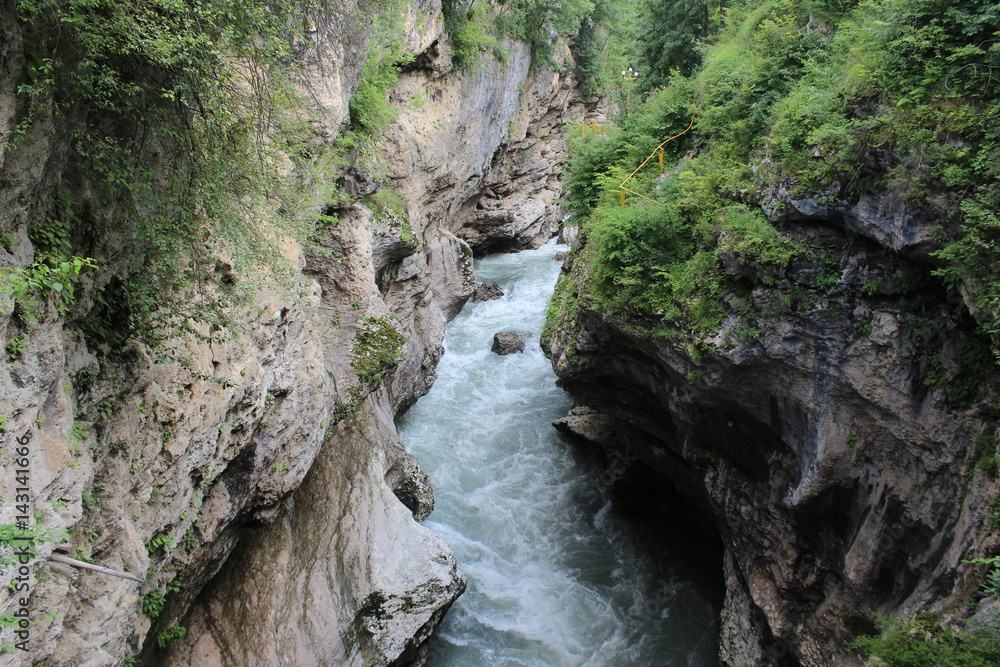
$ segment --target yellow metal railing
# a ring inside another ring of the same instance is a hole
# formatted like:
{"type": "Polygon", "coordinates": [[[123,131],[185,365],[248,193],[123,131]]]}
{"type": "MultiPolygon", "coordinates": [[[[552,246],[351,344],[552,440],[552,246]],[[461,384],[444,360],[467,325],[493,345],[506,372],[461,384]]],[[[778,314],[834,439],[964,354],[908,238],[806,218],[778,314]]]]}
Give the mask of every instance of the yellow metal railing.
{"type": "MultiPolygon", "coordinates": [[[[595,133],[601,136],[605,136],[605,127],[603,121],[600,125],[595,121],[593,121],[590,126],[595,133]]],[[[585,134],[587,130],[588,126],[586,120],[580,122],[580,128],[581,134],[585,134]]]]}
{"type": "Polygon", "coordinates": [[[691,122],[686,129],[679,133],[672,136],[657,146],[650,154],[619,186],[621,188],[620,197],[621,204],[624,205],[626,201],[627,192],[657,204],[661,203],[640,193],[625,187],[625,184],[635,176],[653,157],[658,155],[661,169],[661,173],[664,166],[664,156],[663,147],[670,142],[685,134],[692,129],[696,116],[692,116],[691,122]]]}

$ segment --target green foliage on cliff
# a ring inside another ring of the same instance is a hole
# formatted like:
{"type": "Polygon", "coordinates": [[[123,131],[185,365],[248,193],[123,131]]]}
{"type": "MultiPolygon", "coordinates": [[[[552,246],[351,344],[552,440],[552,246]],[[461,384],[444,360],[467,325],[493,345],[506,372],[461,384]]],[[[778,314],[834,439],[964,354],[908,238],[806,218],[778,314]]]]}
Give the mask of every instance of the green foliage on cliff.
{"type": "Polygon", "coordinates": [[[403,356],[402,346],[406,340],[405,336],[399,333],[388,319],[369,317],[360,322],[356,333],[352,352],[351,365],[357,372],[360,380],[366,384],[374,384],[380,381],[384,376],[403,356]]]}
{"type": "Polygon", "coordinates": [[[553,45],[559,37],[570,38],[578,34],[581,25],[594,11],[594,0],[444,0],[442,8],[452,48],[452,58],[458,68],[473,68],[485,53],[502,60],[505,56],[500,44],[500,38],[505,37],[526,42],[531,46],[533,66],[557,66],[554,56],[553,45]]]}
{"type": "Polygon", "coordinates": [[[390,6],[384,14],[376,14],[373,18],[373,32],[357,88],[349,103],[351,127],[364,137],[375,138],[395,119],[398,113],[388,102],[388,93],[398,84],[400,67],[412,61],[413,55],[407,52],[399,37],[404,32],[403,19],[405,14],[398,12],[398,8],[390,6]]]}
{"type": "Polygon", "coordinates": [[[266,137],[280,128],[280,110],[295,104],[287,82],[293,71],[292,38],[302,30],[313,3],[306,0],[282,0],[265,5],[237,0],[204,2],[77,0],[21,0],[16,6],[26,39],[28,73],[20,88],[22,137],[5,147],[6,151],[44,149],[32,143],[31,126],[51,113],[55,127],[69,139],[70,160],[48,216],[32,224],[29,231],[38,253],[51,256],[57,249],[71,265],[70,249],[82,248],[125,267],[126,279],[101,295],[90,317],[90,332],[113,331],[142,338],[154,344],[192,318],[221,322],[223,309],[235,301],[238,272],[277,261],[272,235],[253,215],[259,207],[280,197],[273,151],[266,137]],[[214,276],[219,251],[232,256],[237,274],[214,276]],[[192,289],[212,281],[216,297],[197,306],[192,289]]]}
{"type": "Polygon", "coordinates": [[[632,58],[650,92],[643,97],[638,86],[607,138],[584,133],[572,139],[569,179],[572,209],[582,220],[598,290],[608,295],[613,306],[640,316],[666,318],[695,329],[709,329],[721,322],[722,305],[695,313],[691,307],[740,290],[747,280],[768,281],[795,260],[822,264],[824,259],[771,226],[759,205],[772,202],[771,219],[781,214],[781,203],[774,204],[778,183],[794,197],[812,196],[836,205],[867,191],[886,192],[943,224],[939,250],[934,254],[935,274],[963,295],[985,332],[1000,340],[1000,264],[997,260],[1000,157],[1000,15],[992,3],[933,0],[747,0],[723,3],[678,3],[672,0],[646,0],[637,26],[611,26],[620,53],[632,58]],[[630,193],[625,208],[619,204],[617,187],[659,142],[682,130],[694,116],[695,129],[667,146],[664,175],[654,159],[627,186],[660,203],[655,206],[630,193]],[[725,270],[722,259],[735,257],[742,271],[725,270]]]}
{"type": "Polygon", "coordinates": [[[854,643],[855,647],[862,649],[869,655],[881,659],[887,667],[923,667],[929,665],[937,667],[989,667],[1000,663],[1000,634],[995,627],[976,627],[965,630],[944,629],[939,624],[940,619],[934,614],[923,613],[906,619],[880,619],[879,624],[882,635],[860,637],[854,643]]]}

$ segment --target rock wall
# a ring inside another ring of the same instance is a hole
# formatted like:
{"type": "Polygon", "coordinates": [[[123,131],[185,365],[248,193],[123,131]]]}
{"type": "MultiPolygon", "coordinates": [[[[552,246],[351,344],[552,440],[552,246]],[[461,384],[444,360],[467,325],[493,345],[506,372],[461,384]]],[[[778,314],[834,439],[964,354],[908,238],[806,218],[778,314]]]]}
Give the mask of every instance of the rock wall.
{"type": "MultiPolygon", "coordinates": [[[[100,271],[84,272],[76,304],[64,317],[47,304],[38,323],[21,323],[9,307],[0,314],[4,343],[23,338],[26,348],[0,371],[5,458],[14,455],[15,438],[28,439],[32,511],[38,524],[69,535],[40,541],[30,567],[30,652],[0,655],[0,664],[113,665],[134,654],[146,663],[247,665],[290,660],[296,664],[407,664],[421,661],[421,644],[465,585],[448,550],[418,523],[434,504],[426,477],[397,441],[392,417],[430,388],[446,321],[456,314],[473,290],[472,251],[526,247],[547,239],[557,227],[560,151],[548,147],[569,107],[573,81],[552,72],[532,72],[527,48],[512,43],[504,63],[488,59],[471,71],[452,70],[438,1],[412,6],[405,39],[423,65],[407,70],[392,98],[402,114],[386,134],[385,145],[340,173],[342,188],[358,197],[384,187],[402,194],[408,212],[403,218],[382,216],[364,201],[324,201],[329,179],[303,205],[337,219],[307,250],[288,238],[281,245],[288,261],[301,269],[295,288],[265,283],[225,337],[199,325],[196,334],[165,342],[173,351],[130,343],[125,351],[97,347],[81,332],[80,319],[97,306],[98,288],[113,288],[118,277],[112,239],[103,240],[108,261],[100,271]],[[375,321],[405,334],[401,360],[372,377],[360,377],[355,362],[363,350],[357,334],[375,321]],[[135,576],[141,583],[57,564],[49,557],[55,551],[135,576]],[[186,635],[172,651],[159,645],[173,626],[185,627],[186,635]],[[487,208],[508,221],[482,230],[478,219],[487,208]]],[[[31,127],[30,150],[8,147],[0,154],[1,264],[26,268],[34,259],[27,224],[50,209],[56,184],[73,174],[67,138],[74,119],[41,117],[31,127]]],[[[366,53],[369,23],[356,7],[346,6],[319,18],[298,45],[315,142],[333,141],[346,117],[366,53]]],[[[7,130],[23,117],[25,101],[14,94],[26,71],[23,29],[6,7],[3,18],[0,129],[7,130]]],[[[16,470],[5,461],[0,486],[4,499],[0,523],[15,522],[16,470]]],[[[9,587],[17,571],[4,571],[5,611],[18,607],[9,587]]],[[[222,280],[236,269],[224,253],[217,258],[215,278],[222,280]]]]}
{"type": "MultiPolygon", "coordinates": [[[[518,184],[518,194],[502,204],[517,212],[530,200],[546,202],[541,213],[528,215],[503,231],[517,248],[540,244],[556,232],[560,216],[554,203],[560,186],[549,173],[557,173],[565,153],[550,148],[569,105],[573,82],[551,72],[531,72],[529,55],[524,45],[508,44],[511,54],[504,62],[487,60],[471,71],[451,70],[446,34],[427,32],[432,42],[418,59],[424,66],[405,75],[392,96],[402,115],[387,134],[377,166],[355,176],[364,189],[387,188],[403,196],[409,220],[376,222],[365,209],[348,208],[324,245],[335,257],[347,257],[346,264],[311,256],[305,271],[336,274],[319,280],[325,292],[337,292],[348,281],[366,282],[367,303],[384,304],[407,337],[404,358],[385,382],[386,390],[363,404],[362,412],[377,415],[375,420],[355,419],[330,435],[323,454],[341,462],[351,452],[369,452],[363,440],[398,442],[390,417],[430,389],[446,322],[457,314],[476,286],[471,266],[473,251],[465,240],[478,202],[497,182],[518,184]],[[357,234],[346,241],[341,230],[351,228],[359,215],[364,219],[357,234]],[[509,135],[515,121],[523,123],[519,137],[509,135]],[[350,266],[370,256],[370,266],[350,266]],[[377,434],[364,434],[372,422],[377,434]],[[424,104],[412,104],[422,94],[424,104]]],[[[352,466],[326,462],[315,467],[281,519],[249,540],[193,610],[186,624],[194,632],[172,664],[246,664],[268,642],[246,642],[246,637],[284,637],[284,646],[295,646],[297,664],[406,664],[423,661],[421,645],[453,599],[465,586],[451,556],[429,532],[410,548],[403,547],[397,517],[373,517],[382,504],[371,500],[344,503],[344,494],[357,495],[363,491],[330,483],[336,469],[349,476],[352,466]],[[327,515],[340,521],[318,530],[314,522],[327,515]],[[365,535],[345,551],[346,542],[356,529],[365,535]],[[364,521],[364,508],[371,508],[372,521],[364,521]],[[275,628],[275,619],[289,619],[275,628]],[[330,638],[334,627],[341,639],[330,638]]],[[[382,460],[363,460],[377,478],[397,479],[404,454],[396,444],[382,460]]],[[[393,490],[405,503],[413,475],[401,475],[393,490]]],[[[388,498],[386,485],[378,482],[376,500],[388,498]]]]}
{"type": "MultiPolygon", "coordinates": [[[[558,292],[576,296],[576,312],[567,306],[549,344],[561,386],[616,425],[603,431],[624,434],[607,445],[632,469],[621,474],[626,486],[650,468],[691,502],[696,514],[716,527],[726,546],[727,595],[723,617],[721,661],[725,665],[860,665],[863,659],[845,644],[859,634],[874,632],[873,614],[906,615],[925,610],[961,617],[980,597],[985,568],[963,564],[963,560],[990,554],[998,542],[989,502],[996,495],[996,409],[987,390],[979,400],[967,400],[968,380],[987,386],[989,361],[962,366],[960,350],[975,349],[975,321],[930,278],[926,245],[936,220],[933,211],[915,211],[890,194],[869,193],[854,201],[795,200],[775,187],[764,204],[779,228],[799,239],[826,262],[804,259],[765,276],[735,255],[722,253],[718,267],[743,287],[724,298],[729,314],[721,330],[707,336],[659,329],[663,323],[612,318],[589,293],[587,269],[579,254],[569,261],[558,292]]],[[[655,487],[641,492],[655,505],[665,494],[655,487]]]]}

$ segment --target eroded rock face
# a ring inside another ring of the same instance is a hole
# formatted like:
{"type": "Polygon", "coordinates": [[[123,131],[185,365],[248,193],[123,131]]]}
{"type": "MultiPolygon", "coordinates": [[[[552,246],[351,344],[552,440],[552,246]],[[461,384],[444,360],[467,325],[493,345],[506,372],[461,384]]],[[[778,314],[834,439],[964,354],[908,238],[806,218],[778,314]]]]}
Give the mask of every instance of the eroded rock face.
{"type": "MultiPolygon", "coordinates": [[[[25,341],[17,358],[6,361],[0,374],[0,402],[7,420],[0,445],[10,450],[16,437],[30,440],[31,506],[53,531],[69,529],[69,553],[145,580],[142,584],[44,563],[58,542],[42,541],[35,557],[30,593],[32,613],[31,652],[0,657],[2,664],[113,665],[145,646],[143,657],[152,664],[169,660],[156,639],[173,624],[188,628],[174,661],[201,660],[204,664],[261,664],[260,655],[294,656],[299,664],[408,662],[464,585],[446,549],[413,518],[424,518],[434,503],[426,478],[402,449],[392,429],[392,413],[399,404],[427,390],[439,355],[445,322],[460,309],[474,285],[471,247],[432,219],[407,236],[400,227],[380,223],[365,206],[354,204],[332,211],[318,193],[304,204],[341,221],[317,239],[318,249],[304,251],[291,239],[280,241],[289,265],[303,269],[294,287],[264,284],[245,311],[230,314],[237,325],[221,334],[196,324],[196,334],[167,341],[161,349],[130,342],[126,349],[111,349],[85,337],[76,324],[95,307],[94,287],[116,290],[123,264],[115,259],[114,238],[98,239],[94,254],[113,258],[100,271],[84,271],[74,310],[64,318],[42,305],[39,323],[17,322],[6,304],[0,314],[5,345],[13,337],[25,341]],[[368,398],[378,380],[360,378],[353,364],[357,332],[369,318],[387,322],[410,335],[402,368],[384,381],[396,390],[368,398]],[[344,564],[324,595],[313,595],[312,578],[334,575],[323,568],[337,558],[344,564]],[[317,619],[280,635],[263,620],[278,616],[317,619]],[[297,490],[316,503],[310,515],[295,514],[297,490]],[[222,569],[222,579],[240,584],[239,596],[226,597],[237,585],[205,588],[222,569]],[[319,489],[303,481],[333,477],[344,482],[319,489]],[[165,601],[159,613],[140,611],[159,594],[165,601]],[[288,571],[268,557],[287,558],[288,571]],[[268,564],[244,570],[238,562],[268,564]],[[276,566],[288,580],[275,581],[276,566]],[[227,562],[239,546],[239,561],[227,562]]],[[[27,237],[27,221],[46,216],[56,185],[74,169],[64,138],[72,135],[73,117],[49,118],[42,108],[24,141],[30,151],[7,145],[0,156],[0,262],[5,266],[30,267],[35,251],[27,237]]],[[[331,12],[316,24],[307,45],[301,45],[310,94],[322,112],[312,126],[320,139],[332,139],[345,114],[365,57],[366,27],[349,11],[331,12]]],[[[25,71],[20,25],[4,8],[0,125],[9,129],[25,116],[25,99],[15,95],[25,71]]],[[[417,8],[415,47],[422,50],[440,30],[440,4],[432,2],[417,8]]],[[[9,466],[3,466],[0,491],[10,499],[17,484],[9,466]]],[[[232,278],[233,259],[220,254],[214,279],[232,278]]],[[[14,507],[4,504],[1,521],[13,523],[14,507]]],[[[194,305],[214,298],[210,291],[191,296],[194,305]]],[[[5,592],[13,573],[5,571],[2,585],[5,592]]],[[[4,610],[17,602],[5,594],[4,610]]]]}
{"type": "Polygon", "coordinates": [[[588,406],[578,406],[571,409],[567,416],[553,421],[552,425],[559,431],[592,445],[604,448],[610,448],[616,446],[620,440],[616,435],[615,428],[615,420],[609,416],[588,406]]]}
{"type": "MultiPolygon", "coordinates": [[[[721,663],[725,665],[861,665],[861,657],[845,648],[845,640],[875,631],[869,609],[883,615],[961,609],[982,574],[961,562],[971,553],[992,553],[997,537],[984,527],[997,485],[976,466],[976,438],[993,443],[996,428],[989,405],[958,410],[950,401],[964,371],[953,367],[940,371],[953,379],[929,386],[927,359],[938,351],[956,349],[972,340],[974,323],[943,296],[929,299],[930,284],[910,288],[902,276],[911,275],[925,250],[909,231],[882,236],[884,215],[851,222],[818,216],[785,228],[837,258],[838,274],[822,283],[815,265],[799,261],[765,283],[737,257],[720,257],[720,270],[758,282],[747,296],[732,295],[725,304],[733,311],[715,336],[660,338],[607,316],[581,296],[578,318],[560,324],[549,348],[562,386],[604,416],[599,422],[575,414],[563,424],[586,435],[591,423],[605,423],[589,440],[603,441],[608,419],[629,436],[616,442],[623,461],[655,471],[714,523],[726,546],[727,595],[723,617],[721,663]],[[888,258],[882,246],[851,233],[854,224],[873,225],[866,237],[909,246],[911,255],[888,258]],[[941,327],[932,340],[921,338],[921,326],[944,321],[966,323],[941,327]]],[[[897,230],[915,229],[924,223],[900,218],[897,230]]],[[[584,285],[585,271],[577,265],[568,279],[584,285]]],[[[895,206],[889,202],[871,206],[883,212],[895,206]]]]}
{"type": "Polygon", "coordinates": [[[283,664],[308,665],[377,665],[406,664],[466,584],[450,552],[432,532],[417,525],[383,479],[395,464],[387,458],[386,442],[398,442],[384,392],[363,401],[356,414],[329,430],[322,450],[292,502],[269,525],[250,529],[244,539],[255,547],[239,552],[220,577],[216,578],[186,619],[189,635],[194,636],[161,664],[183,666],[283,664]]]}
{"type": "MultiPolygon", "coordinates": [[[[338,439],[329,433],[315,470],[272,526],[254,535],[189,614],[190,633],[176,657],[178,665],[204,651],[210,661],[222,655],[223,664],[241,665],[256,654],[306,664],[407,664],[421,660],[421,645],[465,585],[446,549],[435,538],[415,525],[433,509],[433,494],[426,477],[399,445],[390,418],[429,389],[440,354],[445,325],[474,293],[473,250],[459,231],[472,210],[469,205],[497,174],[497,165],[510,150],[503,142],[514,118],[555,130],[548,115],[563,111],[568,99],[563,79],[549,77],[537,85],[539,107],[526,106],[515,92],[530,81],[526,50],[512,44],[514,56],[503,63],[487,62],[471,72],[451,72],[446,38],[427,23],[414,48],[423,48],[423,65],[408,72],[393,95],[403,111],[398,124],[388,131],[384,152],[389,179],[380,186],[397,192],[406,203],[406,220],[376,220],[363,205],[340,210],[340,223],[318,241],[324,252],[306,254],[305,271],[319,282],[322,311],[340,314],[341,323],[325,334],[324,349],[350,350],[353,330],[345,313],[357,310],[357,318],[390,315],[406,339],[403,358],[389,375],[371,410],[363,408],[338,439]],[[326,451],[343,466],[346,451],[367,452],[374,460],[365,462],[349,486],[337,483],[327,490],[333,472],[326,451]],[[282,633],[264,625],[267,618],[298,618],[313,613],[318,620],[286,626],[282,633]],[[318,531],[310,526],[321,515],[302,504],[323,506],[339,519],[318,531]],[[290,563],[276,582],[265,563],[290,563]],[[258,631],[270,638],[239,648],[247,634],[258,631]],[[248,595],[255,601],[255,614],[238,613],[248,595]],[[341,639],[318,642],[320,628],[341,639]],[[418,94],[424,94],[424,107],[408,103],[418,94]],[[365,519],[365,512],[377,513],[379,506],[386,517],[365,519]],[[291,610],[305,598],[308,602],[301,612],[291,610]],[[340,563],[341,571],[330,570],[330,562],[340,563]]],[[[512,232],[535,243],[549,237],[559,216],[552,210],[546,222],[512,232]]],[[[352,397],[353,381],[337,376],[339,411],[352,397]]],[[[540,139],[518,144],[520,154],[542,151],[540,139]]],[[[326,361],[327,368],[338,368],[336,359],[326,361]]]]}
{"type": "MultiPolygon", "coordinates": [[[[410,204],[410,214],[420,225],[439,224],[467,243],[476,254],[536,247],[554,236],[564,213],[558,202],[564,191],[559,175],[566,160],[562,131],[566,121],[584,116],[583,104],[573,98],[576,86],[569,67],[566,75],[530,66],[530,49],[523,43],[503,42],[508,54],[502,62],[487,59],[470,71],[451,71],[448,40],[444,34],[422,56],[425,66],[408,70],[392,95],[403,111],[398,123],[388,133],[385,155],[387,174],[410,204]]],[[[557,56],[568,60],[572,57],[561,44],[557,56]]]]}
{"type": "MultiPolygon", "coordinates": [[[[55,620],[34,625],[28,663],[103,666],[142,650],[142,659],[151,663],[248,665],[286,658],[297,664],[387,664],[420,661],[421,644],[464,586],[446,549],[417,523],[434,507],[426,477],[394,436],[392,417],[429,389],[441,353],[444,328],[474,291],[473,252],[535,245],[552,236],[559,219],[561,149],[549,149],[571,109],[572,78],[531,70],[527,46],[509,43],[510,58],[464,72],[453,71],[438,1],[410,7],[404,39],[419,56],[392,95],[403,114],[387,133],[378,167],[352,161],[349,173],[329,175],[353,198],[390,188],[406,201],[405,217],[375,216],[363,202],[328,201],[331,182],[303,195],[306,209],[340,221],[322,232],[308,251],[289,238],[279,242],[290,267],[301,269],[292,288],[264,282],[244,312],[230,313],[237,325],[220,333],[205,325],[154,350],[131,342],[126,350],[110,349],[84,337],[77,323],[97,306],[94,288],[119,289],[125,262],[112,259],[98,272],[84,272],[76,309],[63,319],[49,307],[39,323],[16,324],[9,309],[0,313],[0,330],[25,339],[25,350],[0,371],[0,394],[8,421],[5,437],[31,437],[32,501],[50,529],[70,529],[69,551],[144,579],[143,584],[43,564],[56,543],[40,545],[30,599],[38,619],[53,611],[55,620]],[[356,335],[371,319],[387,323],[406,338],[399,363],[363,379],[355,367],[356,335]],[[175,624],[188,630],[172,655],[157,646],[159,635],[175,624]],[[166,600],[158,615],[148,611],[157,594],[166,600]]],[[[74,118],[53,118],[42,107],[24,142],[32,148],[0,153],[1,264],[26,268],[35,257],[26,222],[47,215],[57,183],[74,176],[67,142],[74,118]]],[[[296,48],[315,108],[308,119],[316,145],[333,140],[345,118],[366,54],[369,24],[353,7],[328,8],[296,48]]],[[[27,113],[16,91],[27,69],[19,24],[6,7],[1,23],[0,130],[12,128],[27,113]]],[[[221,284],[235,276],[233,259],[220,252],[212,278],[221,284]]],[[[95,240],[94,256],[116,258],[115,238],[95,240]]],[[[16,483],[5,466],[0,483],[5,499],[16,483]]],[[[161,149],[152,138],[145,147],[152,165],[161,149]]],[[[193,304],[212,302],[211,290],[191,296],[193,304]]],[[[12,508],[4,504],[2,521],[12,522],[12,508]]],[[[259,210],[262,221],[276,211],[259,210]]]]}

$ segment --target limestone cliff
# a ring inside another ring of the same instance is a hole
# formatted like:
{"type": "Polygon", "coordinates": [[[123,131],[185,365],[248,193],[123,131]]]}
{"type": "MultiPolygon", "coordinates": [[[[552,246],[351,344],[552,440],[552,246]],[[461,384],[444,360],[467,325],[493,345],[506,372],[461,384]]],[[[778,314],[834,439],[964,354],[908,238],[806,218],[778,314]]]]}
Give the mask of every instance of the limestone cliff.
{"type": "MultiPolygon", "coordinates": [[[[854,199],[791,197],[786,188],[773,185],[763,204],[775,224],[810,250],[781,271],[752,265],[737,252],[720,253],[719,268],[742,288],[724,297],[728,315],[721,330],[707,336],[661,329],[663,323],[610,316],[588,289],[588,268],[577,252],[556,293],[561,315],[550,341],[553,362],[563,387],[600,414],[572,416],[562,427],[588,434],[613,452],[623,479],[643,479],[637,471],[652,469],[690,502],[698,515],[717,529],[725,542],[727,595],[723,618],[721,658],[724,665],[861,665],[862,659],[845,644],[859,634],[874,632],[873,613],[903,615],[925,610],[962,617],[986,573],[962,561],[988,553],[998,541],[989,501],[996,496],[996,408],[985,389],[993,376],[989,355],[978,361],[975,322],[929,275],[927,251],[936,223],[933,209],[916,210],[888,192],[868,192],[854,199]]],[[[655,505],[672,498],[659,488],[629,491],[629,498],[655,505]]]]}
{"type": "MultiPolygon", "coordinates": [[[[386,304],[406,336],[405,356],[384,384],[388,391],[361,405],[368,418],[345,422],[328,454],[339,463],[320,462],[279,521],[258,534],[236,555],[191,614],[189,625],[197,638],[188,641],[171,664],[232,664],[246,664],[280,636],[286,645],[296,645],[299,664],[408,664],[422,658],[420,645],[443,615],[442,598],[451,599],[465,586],[450,557],[434,550],[437,539],[430,536],[405,550],[399,538],[398,518],[373,517],[367,526],[358,526],[358,512],[378,510],[379,501],[353,500],[347,517],[344,494],[353,498],[363,491],[330,478],[363,464],[380,477],[392,477],[406,455],[396,444],[381,462],[363,459],[366,427],[396,443],[391,415],[426,392],[432,382],[447,320],[455,316],[476,287],[471,268],[472,248],[461,238],[476,228],[475,203],[499,183],[512,183],[518,194],[493,206],[530,211],[493,238],[503,245],[528,247],[552,237],[559,225],[554,200],[560,188],[553,176],[564,153],[546,143],[569,106],[572,82],[552,72],[532,72],[526,47],[511,42],[512,56],[503,62],[488,60],[471,72],[450,69],[446,35],[428,33],[433,40],[420,60],[426,67],[405,74],[393,95],[402,112],[381,150],[381,174],[357,174],[360,183],[380,178],[382,187],[402,194],[409,218],[362,225],[363,232],[345,242],[338,232],[328,248],[338,257],[371,257],[371,266],[338,268],[329,288],[335,292],[344,281],[365,281],[370,300],[386,304]],[[344,552],[345,538],[362,529],[368,537],[353,548],[344,552]],[[338,516],[341,523],[318,530],[315,522],[322,516],[338,516]],[[318,639],[321,629],[328,636],[332,627],[345,628],[340,640],[318,639]],[[329,600],[362,600],[361,607],[347,605],[329,600]],[[523,123],[518,134],[510,135],[515,122],[523,123]],[[289,619],[275,629],[273,618],[289,619]],[[413,237],[404,239],[403,221],[413,237]],[[526,202],[542,202],[537,212],[526,202]],[[350,463],[352,450],[362,463],[350,463]]],[[[331,263],[316,256],[306,266],[321,272],[331,263]]],[[[358,214],[353,208],[343,212],[339,229],[358,214]]]]}
{"type": "MultiPolygon", "coordinates": [[[[438,2],[410,6],[406,41],[422,65],[408,70],[393,96],[402,114],[373,156],[351,157],[338,172],[305,173],[289,159],[281,178],[317,183],[300,205],[331,222],[309,245],[281,237],[285,260],[299,269],[292,282],[264,280],[250,302],[231,312],[223,335],[207,322],[156,347],[130,340],[119,350],[96,342],[83,323],[117,287],[126,258],[116,255],[115,238],[86,240],[102,267],[82,272],[74,304],[62,313],[51,296],[34,323],[19,317],[7,301],[0,320],[8,352],[0,378],[4,461],[2,524],[17,518],[16,438],[27,441],[32,524],[49,530],[31,559],[27,593],[31,618],[29,651],[0,656],[1,664],[112,665],[133,654],[151,663],[248,665],[288,659],[298,664],[407,664],[420,660],[420,645],[465,585],[452,556],[440,541],[417,523],[433,506],[425,476],[398,443],[393,416],[429,388],[445,327],[474,289],[470,259],[475,249],[528,246],[547,238],[556,229],[559,151],[550,152],[541,141],[557,130],[569,103],[572,81],[552,72],[532,71],[526,46],[511,43],[507,61],[487,60],[476,70],[452,69],[438,2]],[[68,567],[49,559],[54,550],[139,578],[141,583],[68,567]],[[382,188],[401,194],[407,210],[387,215],[365,197],[382,188]],[[490,209],[507,222],[482,231],[480,211],[490,209]]],[[[27,230],[52,209],[58,183],[80,181],[69,142],[78,117],[35,113],[26,144],[6,144],[0,156],[2,267],[31,268],[37,250],[27,230]]],[[[352,5],[323,13],[295,46],[302,66],[301,92],[309,101],[310,142],[334,142],[360,77],[369,35],[367,18],[352,5]]],[[[0,128],[7,132],[25,118],[27,101],[16,92],[30,69],[29,29],[3,8],[0,128]]],[[[113,210],[82,188],[73,197],[97,219],[112,219],[113,210]]],[[[226,252],[219,253],[211,279],[222,286],[239,272],[226,252]]],[[[16,610],[15,569],[4,570],[4,610],[16,610]]],[[[213,301],[212,287],[192,294],[195,304],[213,301]]]]}

